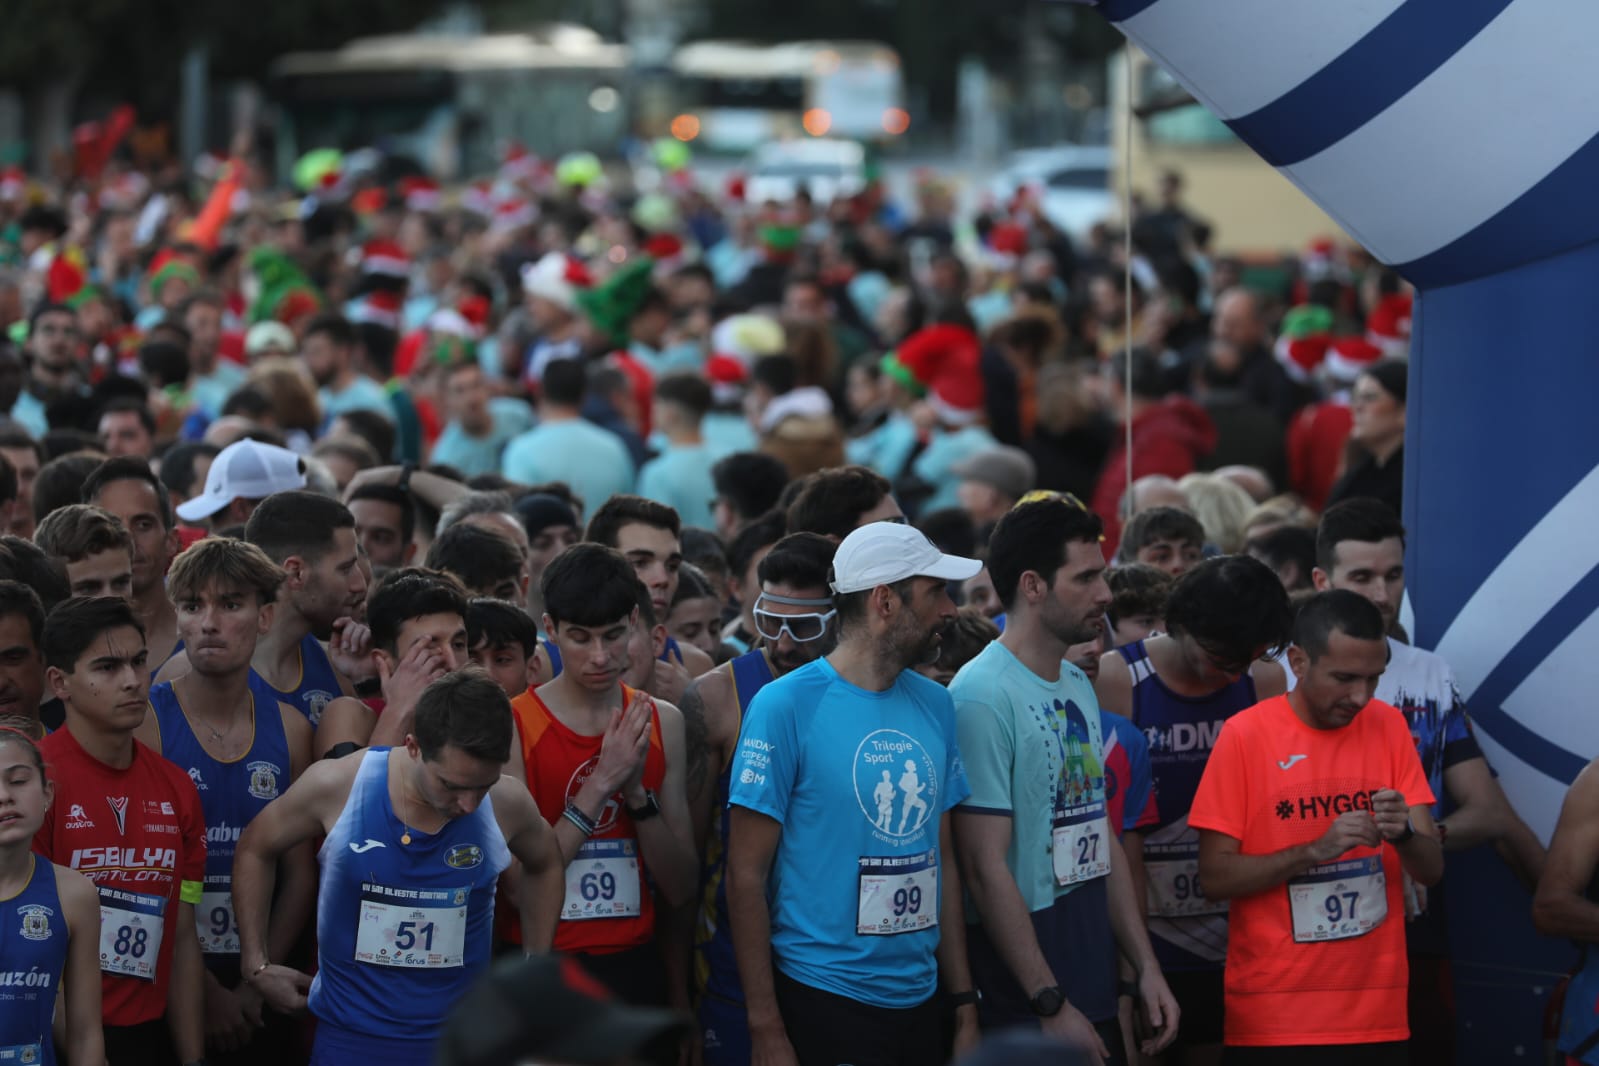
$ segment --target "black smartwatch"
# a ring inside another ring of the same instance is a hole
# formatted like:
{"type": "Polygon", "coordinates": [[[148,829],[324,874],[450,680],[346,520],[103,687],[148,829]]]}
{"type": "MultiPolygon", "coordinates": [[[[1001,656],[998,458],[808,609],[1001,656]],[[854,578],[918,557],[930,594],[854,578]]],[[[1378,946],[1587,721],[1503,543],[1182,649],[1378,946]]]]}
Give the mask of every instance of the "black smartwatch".
{"type": "Polygon", "coordinates": [[[1401,834],[1394,838],[1392,842],[1397,845],[1402,844],[1413,838],[1416,834],[1413,824],[1407,815],[1407,820],[1405,828],[1401,834]]]}
{"type": "Polygon", "coordinates": [[[626,812],[633,821],[640,822],[656,817],[661,812],[655,796],[652,792],[647,792],[645,803],[640,807],[625,806],[626,812]]]}
{"type": "Polygon", "coordinates": [[[956,1008],[969,1005],[978,1005],[983,998],[979,989],[974,988],[967,991],[948,995],[949,1006],[956,1008]]]}
{"type": "Polygon", "coordinates": [[[416,470],[416,464],[408,461],[402,464],[399,478],[397,479],[396,486],[401,492],[409,492],[411,478],[416,470]]]}
{"type": "Polygon", "coordinates": [[[1061,1011],[1065,1003],[1065,999],[1062,990],[1057,986],[1050,986],[1042,989],[1033,995],[1028,1002],[1029,1008],[1034,1015],[1040,1017],[1053,1017],[1061,1011]]]}

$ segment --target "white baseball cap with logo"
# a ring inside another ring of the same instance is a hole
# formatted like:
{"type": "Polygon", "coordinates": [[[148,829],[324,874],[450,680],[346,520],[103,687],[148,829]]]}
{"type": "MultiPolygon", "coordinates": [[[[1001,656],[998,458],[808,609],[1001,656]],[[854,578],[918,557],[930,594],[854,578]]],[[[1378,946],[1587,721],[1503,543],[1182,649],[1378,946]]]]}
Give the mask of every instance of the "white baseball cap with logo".
{"type": "Polygon", "coordinates": [[[832,588],[835,593],[845,594],[867,590],[918,576],[960,581],[973,577],[982,569],[982,561],[943,553],[921,532],[906,524],[889,522],[874,522],[855,529],[840,543],[834,558],[832,588]]]}
{"type": "Polygon", "coordinates": [[[187,521],[201,521],[212,516],[236,499],[259,500],[278,492],[305,488],[306,478],[303,462],[294,452],[273,445],[251,440],[240,440],[223,449],[212,462],[207,475],[203,493],[176,507],[177,516],[187,521]]]}

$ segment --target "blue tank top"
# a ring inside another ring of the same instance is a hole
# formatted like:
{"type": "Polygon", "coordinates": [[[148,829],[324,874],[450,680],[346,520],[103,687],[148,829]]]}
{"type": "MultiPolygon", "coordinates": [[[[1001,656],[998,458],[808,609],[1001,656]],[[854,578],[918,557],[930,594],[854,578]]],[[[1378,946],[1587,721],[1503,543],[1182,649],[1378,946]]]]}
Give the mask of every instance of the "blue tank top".
{"type": "Polygon", "coordinates": [[[343,694],[338,676],[321,644],[313,634],[307,634],[300,643],[301,674],[298,685],[289,691],[272,688],[278,699],[301,711],[314,727],[318,725],[323,711],[327,704],[343,694]]]}
{"type": "MultiPolygon", "coordinates": [[[[698,990],[740,1004],[743,998],[733,946],[726,893],[726,854],[730,823],[729,799],[732,758],[718,777],[716,793],[717,831],[707,840],[705,864],[702,874],[701,902],[695,937],[696,957],[696,982],[698,990]]],[[[736,657],[727,664],[734,685],[741,723],[754,695],[774,678],[764,653],[758,649],[736,657]]]]}
{"type": "Polygon", "coordinates": [[[288,744],[278,707],[278,694],[252,670],[249,675],[249,689],[253,702],[253,735],[248,751],[232,761],[220,762],[205,751],[180,705],[170,682],[152,687],[149,700],[156,715],[163,757],[186,771],[198,791],[206,824],[206,864],[202,898],[194,910],[198,935],[208,965],[226,970],[236,967],[239,951],[238,932],[231,894],[231,874],[236,846],[244,827],[290,785],[291,767],[288,744]]]}
{"type": "MultiPolygon", "coordinates": [[[[1580,968],[1572,975],[1565,994],[1558,1038],[1558,1048],[1573,1061],[1589,1066],[1599,1065],[1599,952],[1591,945],[1584,945],[1580,968]]],[[[1595,875],[1590,881],[1584,896],[1591,902],[1599,902],[1599,875],[1595,875]]]]}
{"type": "Polygon", "coordinates": [[[1188,814],[1217,735],[1228,718],[1258,702],[1253,678],[1249,673],[1206,697],[1187,697],[1174,692],[1161,681],[1149,659],[1143,640],[1117,649],[1127,663],[1132,677],[1131,719],[1147,740],[1159,821],[1144,836],[1144,859],[1150,882],[1150,933],[1164,970],[1220,969],[1225,961],[1227,933],[1225,904],[1196,899],[1198,836],[1188,825],[1188,814]]]}
{"type": "Polygon", "coordinates": [[[495,881],[512,860],[487,795],[473,813],[450,821],[432,836],[401,824],[391,805],[387,783],[390,748],[376,748],[365,751],[344,809],[321,848],[318,918],[319,968],[309,995],[309,1007],[318,1019],[346,1031],[383,1039],[433,1042],[454,1005],[490,961],[495,881]]]}
{"type": "MultiPolygon", "coordinates": [[[[69,937],[66,918],[60,903],[52,863],[36,854],[31,856],[33,867],[29,880],[18,895],[0,901],[0,1063],[37,1063],[52,1066],[56,1063],[52,1032],[52,1019],[67,956],[69,937]]],[[[78,936],[98,935],[96,931],[78,930],[78,936]]]]}

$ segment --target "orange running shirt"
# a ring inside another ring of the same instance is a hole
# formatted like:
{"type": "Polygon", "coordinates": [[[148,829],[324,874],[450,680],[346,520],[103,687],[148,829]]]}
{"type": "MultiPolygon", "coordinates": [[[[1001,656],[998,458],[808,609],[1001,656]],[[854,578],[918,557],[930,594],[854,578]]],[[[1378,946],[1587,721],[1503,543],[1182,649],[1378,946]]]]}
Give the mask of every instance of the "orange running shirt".
{"type": "MultiPolygon", "coordinates": [[[[1326,1045],[1407,1040],[1407,967],[1402,865],[1395,847],[1386,843],[1377,848],[1355,848],[1338,858],[1338,876],[1304,877],[1231,902],[1230,937],[1225,970],[1225,1043],[1246,1046],[1326,1045]],[[1353,916],[1363,924],[1381,912],[1385,898],[1387,916],[1367,931],[1351,936],[1353,916]],[[1298,898],[1300,937],[1296,939],[1292,894],[1298,898]]],[[[1316,840],[1343,812],[1369,808],[1371,793],[1390,787],[1402,793],[1410,807],[1435,802],[1401,711],[1380,701],[1370,701],[1346,728],[1318,731],[1302,723],[1284,695],[1257,704],[1228,719],[1210,756],[1188,819],[1191,826],[1239,839],[1243,855],[1266,855],[1316,840]]]]}
{"type": "MultiPolygon", "coordinates": [[[[612,796],[598,817],[596,832],[566,870],[567,893],[553,948],[564,953],[609,954],[649,942],[654,936],[653,900],[634,823],[627,814],[621,793],[612,796]]],[[[513,700],[529,789],[542,815],[553,825],[559,824],[566,806],[597,766],[604,735],[576,734],[555,716],[532,689],[513,700]]],[[[657,791],[664,781],[665,761],[658,710],[652,706],[651,738],[642,781],[644,788],[657,791]]],[[[501,937],[520,943],[520,931],[501,921],[501,937]]],[[[631,701],[635,690],[623,685],[623,707],[631,701]]]]}

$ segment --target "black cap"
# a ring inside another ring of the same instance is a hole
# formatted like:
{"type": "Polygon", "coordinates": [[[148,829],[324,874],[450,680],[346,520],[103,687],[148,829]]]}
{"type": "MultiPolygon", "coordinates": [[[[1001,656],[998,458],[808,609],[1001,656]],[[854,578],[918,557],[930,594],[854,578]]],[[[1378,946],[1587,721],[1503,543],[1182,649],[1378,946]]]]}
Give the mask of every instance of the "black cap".
{"type": "Polygon", "coordinates": [[[473,985],[452,1013],[437,1045],[436,1061],[441,1066],[513,1066],[529,1059],[575,1064],[607,1064],[626,1057],[654,1051],[681,1037],[689,1028],[689,1019],[667,1009],[633,1007],[620,1003],[574,959],[555,956],[503,959],[473,985]]]}
{"type": "Polygon", "coordinates": [[[547,528],[566,525],[581,530],[576,513],[566,501],[556,496],[543,493],[532,493],[519,498],[515,503],[515,510],[530,540],[547,528]]]}

